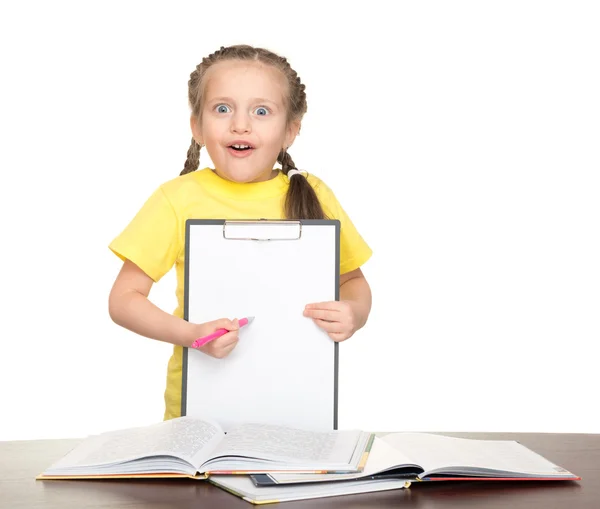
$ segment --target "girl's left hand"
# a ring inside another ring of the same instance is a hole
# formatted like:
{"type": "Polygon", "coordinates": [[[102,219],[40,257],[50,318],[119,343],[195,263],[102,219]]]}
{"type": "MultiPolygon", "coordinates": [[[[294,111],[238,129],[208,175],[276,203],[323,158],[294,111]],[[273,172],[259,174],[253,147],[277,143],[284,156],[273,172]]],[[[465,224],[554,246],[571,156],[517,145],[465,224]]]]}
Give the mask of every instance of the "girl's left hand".
{"type": "Polygon", "coordinates": [[[350,301],[331,301],[327,302],[314,303],[306,305],[304,312],[304,316],[312,318],[316,325],[328,333],[328,337],[337,342],[343,341],[351,337],[357,329],[357,321],[356,314],[350,301]]]}

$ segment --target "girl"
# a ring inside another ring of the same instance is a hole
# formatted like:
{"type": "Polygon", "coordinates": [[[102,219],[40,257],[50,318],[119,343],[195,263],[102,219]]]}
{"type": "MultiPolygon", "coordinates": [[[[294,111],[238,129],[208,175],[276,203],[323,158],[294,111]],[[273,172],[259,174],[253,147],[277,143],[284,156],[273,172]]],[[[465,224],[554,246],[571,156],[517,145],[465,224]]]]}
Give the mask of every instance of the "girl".
{"type": "Polygon", "coordinates": [[[371,307],[370,288],[360,269],[372,253],[326,184],[316,177],[298,171],[288,151],[300,129],[302,118],[307,109],[305,87],[286,59],[264,49],[240,45],[222,48],[202,60],[190,77],[188,95],[192,111],[190,121],[193,138],[181,174],[158,187],[125,228],[108,246],[124,262],[109,295],[109,313],[114,322],[140,335],[174,344],[174,349],[168,364],[164,419],[180,416],[182,363],[182,347],[188,347],[198,338],[225,327],[230,332],[202,347],[205,354],[218,358],[226,357],[237,344],[239,324],[236,319],[221,318],[208,323],[194,324],[183,319],[184,286],[185,220],[190,218],[249,219],[312,219],[333,218],[341,221],[340,260],[340,301],[307,303],[304,315],[313,320],[335,341],[345,341],[366,323],[371,307]],[[173,314],[165,313],[148,300],[152,284],[159,281],[174,265],[177,277],[177,307],[173,314]],[[205,146],[215,167],[198,170],[200,149],[205,146]],[[281,170],[273,169],[276,162],[281,164],[281,170]]]}

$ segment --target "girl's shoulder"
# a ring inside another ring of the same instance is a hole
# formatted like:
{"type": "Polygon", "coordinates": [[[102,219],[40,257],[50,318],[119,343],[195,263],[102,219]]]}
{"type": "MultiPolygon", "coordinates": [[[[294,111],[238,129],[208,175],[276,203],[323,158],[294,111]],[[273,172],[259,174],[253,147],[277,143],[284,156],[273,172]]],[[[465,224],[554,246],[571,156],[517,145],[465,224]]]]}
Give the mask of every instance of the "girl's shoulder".
{"type": "Polygon", "coordinates": [[[336,201],[335,195],[333,191],[325,181],[321,178],[311,172],[307,172],[306,177],[308,181],[315,191],[318,197],[321,202],[331,202],[336,201]]]}
{"type": "Polygon", "coordinates": [[[188,195],[191,190],[196,190],[200,187],[204,186],[203,181],[206,180],[204,175],[208,169],[200,169],[183,175],[177,175],[161,183],[159,187],[169,198],[176,200],[184,196],[188,195]]]}

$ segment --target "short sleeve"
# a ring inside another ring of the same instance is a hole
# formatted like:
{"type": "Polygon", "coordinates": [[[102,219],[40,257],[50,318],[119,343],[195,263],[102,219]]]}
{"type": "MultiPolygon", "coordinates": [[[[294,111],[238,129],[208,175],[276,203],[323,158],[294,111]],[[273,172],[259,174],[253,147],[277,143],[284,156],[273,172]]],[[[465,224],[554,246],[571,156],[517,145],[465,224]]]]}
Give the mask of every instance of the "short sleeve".
{"type": "Polygon", "coordinates": [[[369,260],[372,255],[372,250],[358,231],[348,215],[339,202],[330,188],[323,181],[318,181],[315,189],[327,216],[331,219],[338,219],[340,222],[340,274],[344,274],[360,268],[363,264],[369,260]]]}
{"type": "Polygon", "coordinates": [[[158,282],[173,266],[181,250],[181,242],[177,214],[162,187],[158,187],[146,201],[127,226],[109,245],[109,249],[124,261],[129,260],[141,268],[154,282],[158,282]]]}

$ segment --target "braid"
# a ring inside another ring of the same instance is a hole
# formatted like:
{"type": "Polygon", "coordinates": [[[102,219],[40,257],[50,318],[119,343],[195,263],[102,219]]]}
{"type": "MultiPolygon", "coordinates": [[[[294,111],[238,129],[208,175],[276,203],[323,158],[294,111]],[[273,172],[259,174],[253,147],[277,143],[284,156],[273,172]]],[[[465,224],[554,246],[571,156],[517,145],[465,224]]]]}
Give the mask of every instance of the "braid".
{"type": "Polygon", "coordinates": [[[288,171],[292,169],[296,169],[296,166],[288,152],[285,150],[281,150],[278,156],[277,160],[282,166],[282,170],[285,175],[287,175],[288,171]]]}
{"type": "Polygon", "coordinates": [[[199,158],[201,146],[192,138],[190,146],[187,153],[187,158],[184,165],[184,169],[180,173],[180,175],[184,175],[188,173],[192,172],[198,169],[199,165],[199,158]]]}
{"type": "MultiPolygon", "coordinates": [[[[286,196],[284,206],[286,218],[291,219],[324,219],[326,216],[315,192],[312,186],[304,176],[298,175],[290,179],[289,186],[286,196]]],[[[286,150],[282,150],[279,154],[277,160],[282,164],[282,171],[286,176],[291,169],[297,169],[294,162],[289,154],[286,150]]]]}

